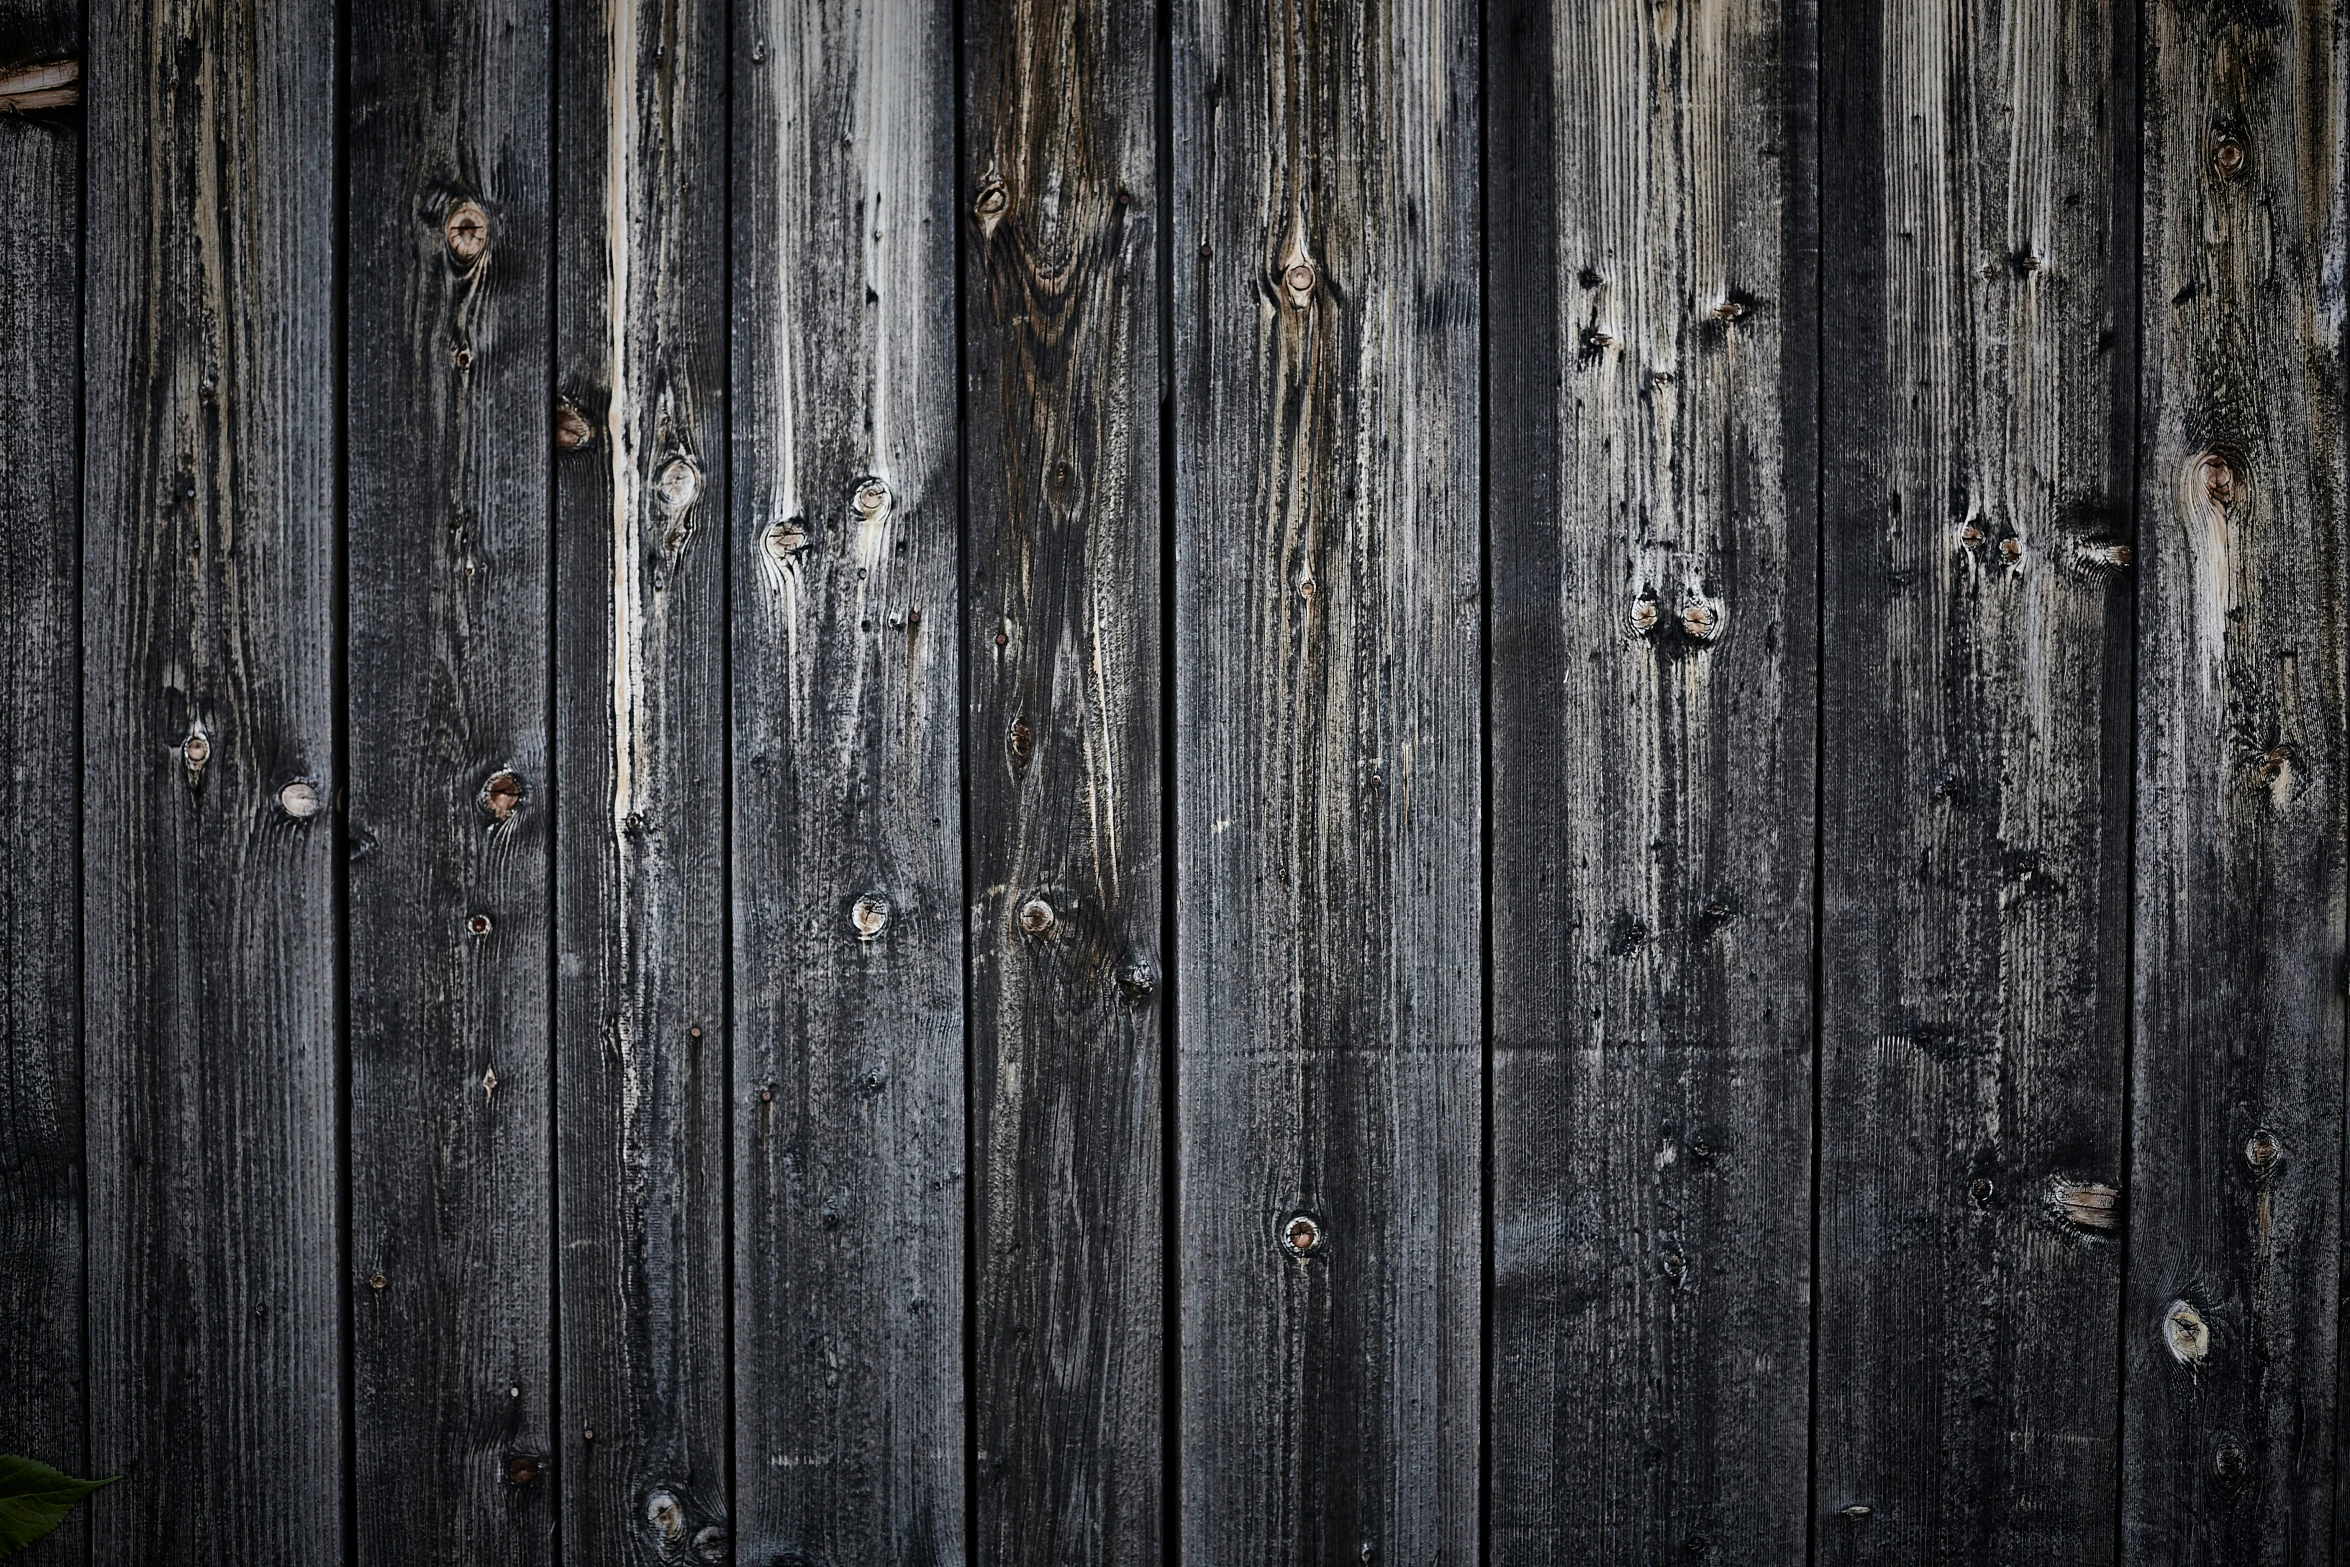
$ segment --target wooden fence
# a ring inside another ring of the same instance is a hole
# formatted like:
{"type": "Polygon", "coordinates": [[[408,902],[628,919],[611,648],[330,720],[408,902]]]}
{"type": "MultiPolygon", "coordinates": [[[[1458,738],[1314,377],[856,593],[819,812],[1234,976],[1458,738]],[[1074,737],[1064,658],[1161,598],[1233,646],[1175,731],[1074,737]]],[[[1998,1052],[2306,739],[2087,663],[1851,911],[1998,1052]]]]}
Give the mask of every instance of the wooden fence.
{"type": "Polygon", "coordinates": [[[0,2],[0,460],[6,511],[0,1157],[0,1449],[122,1477],[26,1560],[188,1564],[895,1563],[2304,1563],[2348,1559],[2342,1403],[2350,17],[2338,0],[1996,0],[1880,6],[1783,0],[87,0],[0,2]]]}

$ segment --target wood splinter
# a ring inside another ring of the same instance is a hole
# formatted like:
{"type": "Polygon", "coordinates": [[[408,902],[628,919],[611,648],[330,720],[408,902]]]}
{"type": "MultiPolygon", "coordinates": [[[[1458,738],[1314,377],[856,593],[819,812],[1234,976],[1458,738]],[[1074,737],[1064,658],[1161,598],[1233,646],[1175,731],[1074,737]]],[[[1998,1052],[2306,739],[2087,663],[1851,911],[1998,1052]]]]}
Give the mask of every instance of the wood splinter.
{"type": "Polygon", "coordinates": [[[0,112],[20,113],[38,110],[73,107],[81,103],[80,61],[64,60],[17,67],[0,72],[0,112]]]}

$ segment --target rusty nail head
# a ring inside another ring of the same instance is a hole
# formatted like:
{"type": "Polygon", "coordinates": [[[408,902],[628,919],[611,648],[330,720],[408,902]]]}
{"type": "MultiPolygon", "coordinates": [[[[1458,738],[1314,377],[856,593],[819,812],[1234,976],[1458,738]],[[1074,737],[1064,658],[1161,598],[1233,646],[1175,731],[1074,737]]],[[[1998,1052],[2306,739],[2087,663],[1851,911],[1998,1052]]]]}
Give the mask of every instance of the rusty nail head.
{"type": "Polygon", "coordinates": [[[554,419],[554,439],[558,448],[567,451],[580,449],[590,443],[593,432],[586,419],[575,406],[567,402],[556,404],[554,419]]]}
{"type": "Polygon", "coordinates": [[[505,1471],[509,1482],[517,1486],[528,1485],[538,1477],[539,1469],[537,1461],[529,1455],[516,1455],[509,1460],[505,1471]]]}
{"type": "Polygon", "coordinates": [[[1302,1257],[1311,1254],[1318,1247],[1321,1237],[1318,1225],[1311,1217],[1301,1214],[1292,1217],[1283,1228],[1283,1246],[1294,1255],[1302,1257]]]}
{"type": "Polygon", "coordinates": [[[1032,897],[1021,906],[1018,915],[1018,922],[1022,931],[1031,937],[1040,936],[1051,930],[1057,921],[1057,915],[1051,904],[1041,897],[1032,897]]]}
{"type": "Polygon", "coordinates": [[[478,203],[468,200],[459,204],[450,213],[444,225],[444,238],[450,252],[459,262],[469,265],[478,260],[485,250],[488,242],[488,226],[486,214],[478,203]]]}

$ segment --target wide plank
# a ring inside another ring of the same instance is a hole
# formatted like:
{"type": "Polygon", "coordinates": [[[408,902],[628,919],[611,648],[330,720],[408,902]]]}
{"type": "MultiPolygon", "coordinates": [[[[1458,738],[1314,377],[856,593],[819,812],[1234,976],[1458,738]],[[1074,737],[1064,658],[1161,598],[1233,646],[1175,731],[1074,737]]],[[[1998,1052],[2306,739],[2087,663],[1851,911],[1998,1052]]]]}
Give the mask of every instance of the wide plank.
{"type": "Polygon", "coordinates": [[[1617,4],[1510,6],[1490,42],[1487,291],[1491,465],[1492,1064],[1491,1547],[1495,1561],[1799,1561],[1805,1546],[1810,1228],[1816,525],[1813,44],[1809,4],[1617,4]]]}
{"type": "Polygon", "coordinates": [[[721,0],[613,0],[564,10],[559,22],[557,404],[541,408],[540,442],[556,451],[559,950],[556,1119],[561,1190],[562,1549],[576,1562],[724,1561],[730,1512],[727,1303],[727,969],[726,10],[721,0]]]}
{"type": "Polygon", "coordinates": [[[84,992],[89,1180],[90,1467],[124,1480],[89,1506],[92,1559],[230,1567],[343,1558],[346,1254],[339,1218],[340,1036],[336,206],[339,41],[333,7],[194,0],[100,0],[89,10],[84,611],[84,992]]]}
{"type": "Polygon", "coordinates": [[[954,25],[945,1],[750,0],[736,8],[732,124],[733,280],[732,703],[736,1505],[741,1559],[807,1567],[850,1562],[957,1563],[964,1559],[966,1126],[960,734],[954,25]]]}
{"type": "Polygon", "coordinates": [[[1181,1293],[1176,1524],[1184,1560],[1224,1564],[1298,1561],[1469,1562],[1478,1554],[1482,1098],[1480,803],[1479,50],[1476,9],[1458,0],[1285,0],[1269,7],[1181,3],[1171,13],[1175,520],[1174,728],[1179,1172],[1175,1272],[1181,1293]]]}
{"type": "Polygon", "coordinates": [[[2338,1545],[2338,1366],[2344,1117],[2345,623],[2350,477],[2346,470],[2343,276],[2350,263],[2350,39],[2340,7],[2312,1],[2253,10],[2157,0],[2146,8],[2143,255],[2144,390],[2138,489],[2141,541],[2130,1236],[2124,1327],[2122,1558],[2144,1564],[2323,1562],[2338,1545]]]}

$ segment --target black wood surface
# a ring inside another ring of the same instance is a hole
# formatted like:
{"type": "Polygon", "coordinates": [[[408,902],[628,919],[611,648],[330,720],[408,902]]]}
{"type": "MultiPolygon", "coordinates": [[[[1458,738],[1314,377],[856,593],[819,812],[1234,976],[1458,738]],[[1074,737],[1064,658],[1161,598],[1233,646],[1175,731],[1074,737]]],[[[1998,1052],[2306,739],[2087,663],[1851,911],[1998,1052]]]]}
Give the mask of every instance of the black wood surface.
{"type": "Polygon", "coordinates": [[[1154,1562],[1162,1553],[1162,979],[1160,259],[1165,209],[1156,169],[1157,41],[1152,6],[1125,0],[1109,7],[1045,2],[973,9],[967,16],[962,209],[967,288],[966,781],[972,1057],[974,1551],[987,1561],[1154,1562]]]}
{"type": "MultiPolygon", "coordinates": [[[[81,813],[79,696],[81,123],[79,114],[63,106],[0,118],[0,395],[0,528],[9,561],[0,581],[0,756],[0,818],[9,823],[10,866],[0,888],[0,1452],[20,1453],[78,1473],[85,1464],[83,1328],[85,1218],[82,1155],[79,926],[81,813]]],[[[0,70],[80,62],[80,7],[65,0],[45,0],[0,13],[0,70]]],[[[85,1559],[86,1523],[77,1517],[24,1558],[30,1567],[85,1559]]]]}
{"type": "Polygon", "coordinates": [[[352,12],[349,171],[353,189],[374,193],[348,211],[345,405],[349,796],[348,892],[353,1423],[356,1497],[432,1496],[431,1509],[357,1505],[357,1557],[367,1563],[553,1561],[551,1488],[537,1477],[552,1443],[553,1183],[549,1152],[551,880],[547,707],[550,657],[547,420],[549,201],[546,8],[532,0],[400,0],[352,12]]]}
{"type": "Polygon", "coordinates": [[[1815,623],[1813,82],[1808,8],[1632,4],[1514,8],[1489,42],[1488,209],[1491,439],[1492,732],[1492,1557],[1505,1561],[1793,1561],[1804,1543],[1810,1213],[1815,623]]]}
{"type": "Polygon", "coordinates": [[[556,399],[538,403],[535,451],[556,453],[556,793],[559,887],[555,1124],[561,1192],[561,1543],[567,1560],[603,1563],[725,1560],[729,1526],[727,1102],[727,493],[726,8],[715,0],[627,0],[607,6],[561,8],[558,20],[556,399]]]}
{"type": "Polygon", "coordinates": [[[92,1560],[218,1567],[345,1559],[344,1340],[347,1235],[341,1222],[337,707],[338,623],[337,27],[332,7],[109,0],[89,14],[83,656],[83,1076],[87,1091],[90,1467],[123,1478],[89,1513],[92,1560]]]}
{"type": "Polygon", "coordinates": [[[2115,1544],[2109,1508],[2079,1503],[2114,1492],[2123,1169],[2132,595],[2133,94],[2115,7],[2086,3],[2005,9],[1973,26],[1955,12],[1846,25],[1823,35],[1823,407],[1822,949],[1815,1527],[1822,1561],[2109,1561],[2115,1544]]]}

